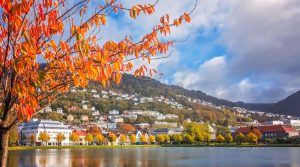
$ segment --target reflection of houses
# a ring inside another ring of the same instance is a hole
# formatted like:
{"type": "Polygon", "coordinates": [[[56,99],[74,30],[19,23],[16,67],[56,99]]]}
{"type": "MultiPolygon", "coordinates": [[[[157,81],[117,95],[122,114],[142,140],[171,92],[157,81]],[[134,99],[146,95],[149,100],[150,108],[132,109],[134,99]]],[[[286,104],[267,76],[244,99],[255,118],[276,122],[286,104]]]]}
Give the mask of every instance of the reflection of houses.
{"type": "MultiPolygon", "coordinates": [[[[256,128],[260,130],[262,134],[262,139],[285,139],[291,137],[295,137],[299,135],[299,131],[298,131],[291,126],[289,125],[271,125],[267,126],[262,126],[254,127],[252,128],[256,128]]],[[[249,127],[242,127],[236,130],[238,131],[235,132],[239,133],[248,134],[251,130],[251,128],[249,127]]]]}
{"type": "Polygon", "coordinates": [[[41,145],[42,143],[42,141],[38,140],[38,138],[41,132],[46,132],[49,134],[50,138],[48,145],[58,145],[58,143],[56,140],[56,138],[57,134],[61,133],[65,136],[65,140],[63,141],[62,141],[61,145],[70,145],[69,136],[71,134],[72,130],[62,123],[57,121],[47,120],[38,120],[34,119],[28,123],[25,123],[21,131],[21,142],[24,143],[29,143],[30,141],[30,137],[31,135],[35,135],[36,137],[36,145],[41,145]]]}

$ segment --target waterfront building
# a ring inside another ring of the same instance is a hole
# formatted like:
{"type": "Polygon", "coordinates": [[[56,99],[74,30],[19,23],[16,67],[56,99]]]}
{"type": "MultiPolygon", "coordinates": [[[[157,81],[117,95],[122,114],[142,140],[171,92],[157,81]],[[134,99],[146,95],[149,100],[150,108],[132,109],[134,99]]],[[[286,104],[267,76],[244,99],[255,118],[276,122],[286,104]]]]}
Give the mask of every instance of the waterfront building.
{"type": "MultiPolygon", "coordinates": [[[[297,137],[299,136],[299,132],[290,125],[266,125],[268,126],[264,126],[252,127],[252,128],[256,128],[260,130],[262,134],[262,140],[269,139],[275,140],[276,139],[286,139],[292,137],[297,137]]],[[[235,132],[239,133],[248,134],[251,130],[252,129],[249,127],[241,127],[235,132]]]]}
{"type": "Polygon", "coordinates": [[[62,123],[58,121],[46,120],[40,120],[34,119],[27,123],[24,123],[22,128],[21,131],[21,143],[26,144],[26,143],[30,143],[30,138],[31,134],[36,136],[36,141],[35,145],[43,145],[47,144],[42,142],[39,138],[40,133],[45,132],[49,133],[50,138],[49,143],[48,141],[47,145],[58,145],[58,143],[56,139],[57,134],[61,133],[65,136],[65,140],[61,141],[61,145],[70,145],[69,136],[71,134],[72,130],[62,123]]]}

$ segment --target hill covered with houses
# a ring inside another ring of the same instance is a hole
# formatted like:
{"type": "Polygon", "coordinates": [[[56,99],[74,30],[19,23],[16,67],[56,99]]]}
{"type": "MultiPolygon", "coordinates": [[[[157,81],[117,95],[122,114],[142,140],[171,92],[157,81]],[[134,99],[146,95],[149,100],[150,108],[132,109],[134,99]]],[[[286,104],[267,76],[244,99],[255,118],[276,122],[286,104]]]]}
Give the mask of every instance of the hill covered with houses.
{"type": "Polygon", "coordinates": [[[73,123],[90,122],[103,122],[103,120],[115,123],[114,127],[119,123],[139,124],[144,123],[154,124],[154,122],[175,123],[180,124],[186,120],[201,122],[205,122],[218,125],[227,126],[234,126],[262,122],[277,119],[285,115],[274,114],[251,110],[237,106],[232,102],[216,98],[199,91],[188,90],[177,86],[167,85],[156,80],[147,77],[135,78],[134,76],[125,74],[123,78],[122,83],[118,85],[113,84],[106,88],[97,83],[90,83],[87,88],[72,88],[69,93],[64,95],[44,109],[36,117],[43,119],[50,119],[62,121],[68,121],[73,123]],[[118,111],[120,120],[115,122],[108,119],[109,111],[118,111]]]}

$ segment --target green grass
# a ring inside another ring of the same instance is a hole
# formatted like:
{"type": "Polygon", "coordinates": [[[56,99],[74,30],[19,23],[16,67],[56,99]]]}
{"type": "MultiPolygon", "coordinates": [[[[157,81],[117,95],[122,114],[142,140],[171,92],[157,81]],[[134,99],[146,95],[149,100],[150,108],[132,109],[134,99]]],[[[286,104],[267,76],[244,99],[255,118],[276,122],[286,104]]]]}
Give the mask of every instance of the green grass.
{"type": "Polygon", "coordinates": [[[251,144],[243,143],[242,145],[232,144],[216,144],[212,143],[214,144],[208,144],[210,145],[204,144],[180,144],[166,145],[162,145],[162,147],[300,147],[300,144],[251,144]]]}
{"type": "Polygon", "coordinates": [[[83,149],[81,148],[88,149],[94,149],[113,148],[111,149],[118,148],[145,148],[152,147],[150,148],[161,147],[300,147],[300,144],[256,144],[258,145],[243,143],[242,145],[232,144],[215,144],[213,143],[208,145],[206,144],[180,144],[160,145],[127,145],[121,146],[119,145],[115,146],[107,145],[101,145],[81,146],[19,146],[9,147],[9,151],[22,150],[26,150],[45,149],[83,149]]]}
{"type": "Polygon", "coordinates": [[[161,147],[158,145],[124,145],[122,146],[118,145],[114,146],[110,145],[98,145],[84,146],[80,145],[82,146],[19,146],[9,147],[8,149],[9,151],[22,150],[27,150],[44,149],[80,149],[84,148],[89,149],[95,149],[112,148],[138,148],[155,147],[161,147]]]}

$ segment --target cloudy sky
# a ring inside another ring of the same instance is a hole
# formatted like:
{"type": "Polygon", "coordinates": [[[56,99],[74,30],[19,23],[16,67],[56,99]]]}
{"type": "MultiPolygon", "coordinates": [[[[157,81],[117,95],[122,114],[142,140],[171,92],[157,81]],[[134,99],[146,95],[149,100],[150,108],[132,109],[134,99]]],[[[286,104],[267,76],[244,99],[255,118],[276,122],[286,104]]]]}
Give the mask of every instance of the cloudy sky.
{"type": "MultiPolygon", "coordinates": [[[[176,29],[172,29],[172,34],[168,39],[182,40],[188,38],[185,42],[176,43],[171,57],[163,60],[152,62],[151,66],[157,68],[159,72],[165,74],[159,79],[163,82],[178,85],[188,89],[200,90],[210,95],[234,101],[255,102],[275,102],[282,99],[300,89],[300,0],[198,0],[198,4],[196,9],[192,15],[192,23],[176,29]]],[[[151,31],[154,25],[158,24],[161,15],[166,14],[177,17],[182,13],[193,8],[196,0],[160,0],[156,7],[156,14],[152,16],[140,16],[135,20],[130,19],[128,15],[124,14],[112,16],[108,20],[108,25],[103,30],[103,39],[112,39],[117,40],[121,38],[126,34],[130,34],[137,38],[146,33],[151,31]]],[[[154,2],[153,1],[129,0],[122,0],[124,6],[131,6],[136,3],[154,2]]]]}

